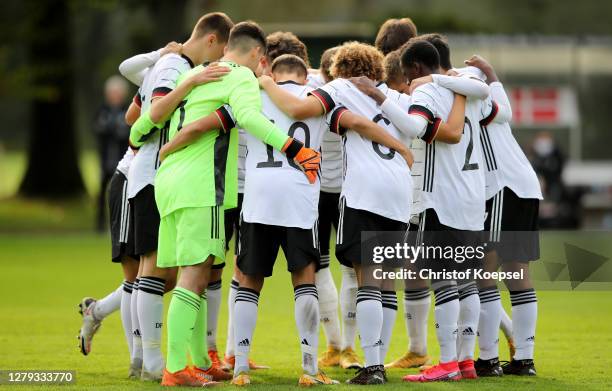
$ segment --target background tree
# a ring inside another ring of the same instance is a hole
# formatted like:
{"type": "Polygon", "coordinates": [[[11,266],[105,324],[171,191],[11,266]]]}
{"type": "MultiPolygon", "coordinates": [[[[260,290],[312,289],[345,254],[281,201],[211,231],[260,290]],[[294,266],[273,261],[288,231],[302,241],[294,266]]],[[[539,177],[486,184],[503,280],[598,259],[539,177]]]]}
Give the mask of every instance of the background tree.
{"type": "Polygon", "coordinates": [[[37,92],[31,99],[31,122],[27,152],[27,169],[19,190],[22,196],[66,197],[83,195],[85,187],[79,170],[76,135],[74,127],[73,102],[74,80],[71,59],[71,25],[69,3],[61,0],[47,0],[42,2],[29,0],[25,4],[25,10],[29,20],[26,33],[29,60],[34,65],[32,82],[37,92]]]}

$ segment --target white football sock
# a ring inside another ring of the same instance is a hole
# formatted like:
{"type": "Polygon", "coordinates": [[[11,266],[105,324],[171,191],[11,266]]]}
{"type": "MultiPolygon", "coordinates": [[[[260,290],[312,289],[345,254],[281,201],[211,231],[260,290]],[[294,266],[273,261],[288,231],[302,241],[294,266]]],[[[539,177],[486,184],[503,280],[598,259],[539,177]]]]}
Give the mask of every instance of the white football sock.
{"type": "Polygon", "coordinates": [[[478,290],[475,282],[471,282],[458,287],[460,310],[458,325],[457,351],[458,361],[473,360],[476,342],[477,332],[480,313],[480,300],[478,294],[478,290]]]}
{"type": "Polygon", "coordinates": [[[239,285],[239,284],[236,280],[232,279],[228,296],[228,319],[227,338],[225,356],[234,356],[234,312],[235,300],[239,285]]]}
{"type": "Polygon", "coordinates": [[[384,364],[388,350],[390,346],[392,333],[395,323],[397,312],[397,296],[395,291],[381,291],[383,316],[383,321],[381,331],[381,339],[382,343],[379,350],[380,356],[380,362],[384,364]]]}
{"type": "Polygon", "coordinates": [[[431,301],[431,296],[428,288],[414,290],[404,290],[404,303],[405,321],[407,332],[409,339],[409,352],[423,356],[427,355],[427,326],[431,301]]]}
{"type": "Polygon", "coordinates": [[[488,360],[499,357],[499,330],[501,318],[501,301],[499,291],[497,286],[491,286],[478,291],[481,305],[478,329],[479,359],[488,360]]]}
{"type": "Polygon", "coordinates": [[[508,340],[512,339],[512,320],[509,316],[502,304],[501,299],[499,303],[499,304],[501,308],[501,320],[500,327],[506,338],[508,340]]]}
{"type": "Polygon", "coordinates": [[[533,359],[534,355],[534,346],[537,316],[537,300],[534,288],[521,291],[511,291],[510,294],[512,309],[513,338],[516,350],[514,360],[533,359]]]}
{"type": "Polygon", "coordinates": [[[315,285],[311,284],[305,284],[294,287],[295,306],[294,313],[299,335],[302,358],[302,367],[305,373],[312,375],[318,374],[317,359],[319,321],[320,317],[319,310],[319,304],[317,298],[317,289],[315,285]]]}
{"type": "Polygon", "coordinates": [[[342,345],[343,350],[347,348],[355,349],[355,338],[357,330],[356,313],[356,299],[358,287],[356,274],[353,268],[347,267],[341,264],[342,278],[340,296],[340,304],[343,324],[342,333],[343,340],[342,345]]]}
{"type": "Polygon", "coordinates": [[[138,315],[138,309],[139,283],[139,279],[137,278],[134,283],[131,298],[131,303],[130,308],[131,312],[132,334],[132,350],[131,363],[142,363],[143,354],[142,345],[142,340],[140,330],[138,315]]]}
{"type": "Polygon", "coordinates": [[[366,367],[383,364],[380,359],[381,331],[383,323],[383,317],[381,293],[378,287],[359,287],[357,295],[356,315],[362,348],[364,349],[365,363],[366,367]]]}
{"type": "Polygon", "coordinates": [[[119,287],[100,300],[97,300],[93,309],[93,315],[95,319],[99,320],[103,319],[112,313],[120,309],[123,287],[123,283],[119,287]]]}
{"type": "Polygon", "coordinates": [[[259,293],[249,288],[239,288],[236,296],[236,300],[234,308],[234,335],[235,341],[234,345],[235,357],[234,376],[236,376],[241,372],[249,372],[249,358],[250,348],[257,319],[259,293]]]}
{"type": "Polygon", "coordinates": [[[138,305],[138,315],[142,340],[143,356],[143,370],[152,373],[158,373],[162,371],[165,365],[161,351],[161,342],[163,319],[163,296],[165,288],[165,280],[157,277],[141,277],[139,282],[138,305]]]}
{"type": "Polygon", "coordinates": [[[440,362],[445,363],[457,360],[456,342],[457,340],[457,330],[460,308],[457,289],[456,285],[446,286],[434,290],[435,300],[435,308],[434,312],[435,316],[437,337],[440,348],[440,362]]]}
{"type": "Polygon", "coordinates": [[[133,283],[124,280],[121,298],[121,308],[120,306],[122,324],[124,332],[130,355],[132,358],[133,343],[132,330],[131,307],[131,299],[133,288],[133,283]]]}
{"type": "MultiPolygon", "coordinates": [[[[327,345],[340,350],[342,344],[340,330],[340,325],[338,315],[338,294],[329,266],[319,270],[315,275],[315,283],[319,298],[320,321],[324,329],[327,340],[327,345]]],[[[329,255],[327,255],[328,262],[329,264],[329,255]]]]}
{"type": "Polygon", "coordinates": [[[216,342],[217,336],[217,331],[218,319],[221,301],[221,295],[222,291],[221,288],[222,284],[221,280],[209,283],[207,289],[207,306],[208,304],[207,313],[207,342],[209,350],[217,350],[216,342]]]}

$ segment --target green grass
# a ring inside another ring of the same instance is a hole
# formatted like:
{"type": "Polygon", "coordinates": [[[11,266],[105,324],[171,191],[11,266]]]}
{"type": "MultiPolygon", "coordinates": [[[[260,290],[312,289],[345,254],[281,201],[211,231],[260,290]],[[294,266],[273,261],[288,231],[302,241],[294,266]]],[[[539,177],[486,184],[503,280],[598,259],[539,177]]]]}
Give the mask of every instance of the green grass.
{"type": "MultiPolygon", "coordinates": [[[[125,380],[129,360],[118,313],[111,315],[96,336],[91,355],[85,358],[77,350],[76,334],[80,324],[80,317],[76,311],[76,304],[84,296],[100,297],[118,286],[121,280],[120,266],[109,263],[109,242],[107,237],[90,234],[32,235],[0,234],[0,259],[4,277],[0,292],[4,299],[0,303],[0,369],[68,369],[76,371],[76,386],[23,386],[12,389],[111,390],[125,390],[162,389],[157,385],[125,380]]],[[[611,292],[541,291],[539,295],[539,320],[537,333],[536,360],[539,376],[535,378],[506,377],[501,379],[482,379],[451,384],[404,385],[400,380],[405,371],[395,370],[389,373],[390,383],[375,389],[478,390],[515,390],[519,388],[534,390],[610,390],[612,333],[611,292]]],[[[290,282],[282,257],[278,261],[274,277],[268,280],[261,297],[258,323],[255,334],[252,357],[259,362],[271,365],[274,369],[253,372],[253,390],[284,389],[293,388],[300,373],[298,340],[293,318],[293,296],[290,282]]],[[[393,358],[405,352],[407,340],[400,312],[388,358],[393,358]]],[[[224,348],[227,308],[222,305],[218,339],[220,348],[224,348]]],[[[328,374],[342,381],[346,380],[353,372],[329,369],[328,374]]],[[[430,354],[437,355],[434,330],[429,328],[430,354]]],[[[227,293],[230,268],[226,268],[223,289],[227,293]]],[[[508,357],[502,342],[502,360],[508,357]]],[[[340,384],[340,390],[357,389],[340,384]]],[[[333,270],[338,283],[338,270],[334,263],[333,270]]]]}
{"type": "Polygon", "coordinates": [[[22,152],[0,152],[0,232],[12,233],[19,232],[73,232],[85,230],[92,230],[94,226],[95,198],[99,190],[99,176],[97,154],[93,151],[86,151],[82,153],[80,160],[80,166],[87,193],[83,198],[64,200],[26,199],[15,196],[26,169],[26,155],[22,152]]]}

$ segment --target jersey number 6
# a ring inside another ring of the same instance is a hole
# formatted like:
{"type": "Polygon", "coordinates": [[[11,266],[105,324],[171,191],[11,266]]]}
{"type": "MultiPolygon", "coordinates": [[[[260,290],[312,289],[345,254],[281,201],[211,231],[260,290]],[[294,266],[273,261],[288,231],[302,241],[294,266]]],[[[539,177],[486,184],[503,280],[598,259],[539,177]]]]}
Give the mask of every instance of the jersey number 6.
{"type": "MultiPolygon", "coordinates": [[[[390,160],[394,158],[396,150],[391,149],[390,148],[388,153],[385,153],[381,151],[380,144],[379,144],[373,141],[372,140],[372,145],[374,150],[377,154],[380,157],[385,160],[390,160]]],[[[383,121],[385,125],[389,125],[391,122],[385,117],[380,113],[379,112],[371,121],[378,124],[381,121],[383,121]]]]}

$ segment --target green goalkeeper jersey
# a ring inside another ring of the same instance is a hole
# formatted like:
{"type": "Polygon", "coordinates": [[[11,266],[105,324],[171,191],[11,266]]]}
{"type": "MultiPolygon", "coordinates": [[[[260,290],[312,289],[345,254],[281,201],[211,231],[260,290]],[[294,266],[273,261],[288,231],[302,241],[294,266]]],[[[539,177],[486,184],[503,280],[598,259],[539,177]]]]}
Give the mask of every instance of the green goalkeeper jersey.
{"type": "MultiPolygon", "coordinates": [[[[281,131],[261,114],[261,101],[258,81],[250,69],[231,62],[220,62],[232,70],[219,81],[198,86],[190,92],[172,115],[169,130],[169,139],[173,138],[182,127],[190,123],[217,111],[224,128],[204,133],[196,142],[168,156],[158,169],[155,181],[155,196],[161,218],[178,209],[189,207],[200,207],[222,205],[226,208],[234,208],[237,203],[237,158],[238,132],[229,113],[224,110],[215,110],[228,103],[238,124],[251,134],[277,149],[282,149],[288,139],[287,134],[281,131]]],[[[180,76],[179,84],[195,73],[202,71],[203,66],[199,66],[180,76]]]]}

